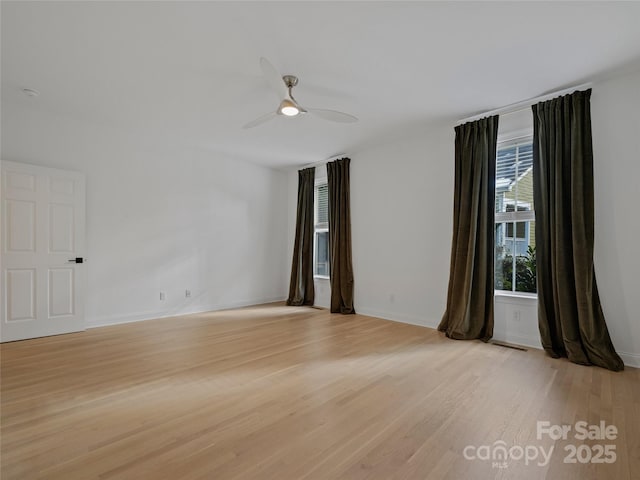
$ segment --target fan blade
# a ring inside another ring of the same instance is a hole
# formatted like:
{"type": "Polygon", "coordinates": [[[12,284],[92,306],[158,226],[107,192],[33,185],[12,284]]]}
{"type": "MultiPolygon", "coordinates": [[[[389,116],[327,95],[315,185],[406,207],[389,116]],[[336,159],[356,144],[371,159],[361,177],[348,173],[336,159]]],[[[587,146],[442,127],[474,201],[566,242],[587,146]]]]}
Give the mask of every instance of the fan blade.
{"type": "Polygon", "coordinates": [[[276,117],[277,115],[274,111],[259,117],[256,119],[246,124],[241,128],[246,129],[247,129],[255,127],[268,121],[276,117]]]}
{"type": "Polygon", "coordinates": [[[260,60],[260,66],[264,76],[270,86],[277,94],[279,100],[287,98],[288,92],[287,88],[282,77],[277,70],[266,58],[262,57],[260,60]]]}
{"type": "Polygon", "coordinates": [[[352,115],[338,111],[323,109],[311,108],[306,109],[311,113],[325,120],[336,122],[345,123],[350,123],[357,122],[358,118],[352,115]]]}

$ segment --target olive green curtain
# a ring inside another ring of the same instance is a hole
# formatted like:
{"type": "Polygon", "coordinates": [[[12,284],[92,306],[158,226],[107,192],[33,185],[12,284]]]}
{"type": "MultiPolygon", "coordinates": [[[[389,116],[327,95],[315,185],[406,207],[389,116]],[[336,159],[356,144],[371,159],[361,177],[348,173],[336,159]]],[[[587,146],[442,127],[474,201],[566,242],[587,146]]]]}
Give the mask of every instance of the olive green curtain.
{"type": "Polygon", "coordinates": [[[450,272],[446,310],[438,329],[453,339],[475,339],[488,340],[493,336],[494,314],[493,308],[494,294],[494,281],[495,179],[498,115],[455,127],[455,172],[453,226],[450,272]]]}
{"type": "Polygon", "coordinates": [[[314,205],[315,167],[298,171],[298,191],[296,229],[289,294],[286,304],[297,306],[314,304],[313,254],[314,220],[314,205]]]}
{"type": "Polygon", "coordinates": [[[624,369],[623,363],[612,345],[599,299],[593,262],[594,240],[594,207],[593,158],[590,107],[591,89],[533,105],[534,127],[533,161],[534,173],[534,197],[536,216],[535,232],[536,236],[538,308],[539,328],[543,347],[553,357],[565,356],[572,362],[588,365],[593,364],[615,371],[624,369]]]}
{"type": "Polygon", "coordinates": [[[330,311],[333,313],[352,314],[356,313],[354,306],[354,280],[352,264],[352,253],[350,207],[350,158],[344,158],[327,163],[329,224],[330,275],[331,297],[330,311]]]}

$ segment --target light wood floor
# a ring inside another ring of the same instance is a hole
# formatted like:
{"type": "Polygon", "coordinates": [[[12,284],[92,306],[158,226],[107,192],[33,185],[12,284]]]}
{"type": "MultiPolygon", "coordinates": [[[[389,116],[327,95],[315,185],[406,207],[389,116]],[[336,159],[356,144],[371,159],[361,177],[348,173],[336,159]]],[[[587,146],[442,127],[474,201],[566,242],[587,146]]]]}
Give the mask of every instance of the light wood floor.
{"type": "Polygon", "coordinates": [[[628,369],[620,374],[552,359],[537,350],[524,352],[476,342],[451,341],[434,330],[360,316],[331,315],[327,311],[271,305],[93,329],[83,333],[2,344],[2,404],[1,445],[2,479],[88,480],[93,479],[268,479],[287,480],[310,479],[600,479],[620,480],[640,478],[640,370],[628,369]],[[615,444],[617,459],[613,464],[563,464],[569,442],[536,439],[536,420],[572,425],[577,421],[613,424],[620,430],[616,441],[586,443],[615,444]],[[526,465],[524,459],[510,461],[505,468],[494,468],[490,461],[464,459],[465,446],[493,445],[501,440],[510,446],[556,447],[548,466],[526,465]]]}

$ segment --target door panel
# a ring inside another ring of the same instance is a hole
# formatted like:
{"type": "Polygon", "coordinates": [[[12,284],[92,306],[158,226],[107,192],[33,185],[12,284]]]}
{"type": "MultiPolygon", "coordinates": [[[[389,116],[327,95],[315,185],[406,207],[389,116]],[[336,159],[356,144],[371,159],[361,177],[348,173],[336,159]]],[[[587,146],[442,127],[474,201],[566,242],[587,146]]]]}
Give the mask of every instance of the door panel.
{"type": "Polygon", "coordinates": [[[74,209],[73,205],[57,204],[49,204],[50,223],[49,228],[49,251],[52,253],[72,253],[74,250],[74,238],[75,234],[74,217],[74,209]]]}
{"type": "Polygon", "coordinates": [[[74,270],[73,268],[55,268],[49,270],[48,286],[49,288],[49,318],[73,315],[74,313],[74,270]]]}
{"type": "Polygon", "coordinates": [[[74,182],[67,179],[59,178],[50,178],[50,189],[52,194],[62,194],[70,196],[74,195],[74,182]]]}
{"type": "Polygon", "coordinates": [[[6,176],[6,188],[19,189],[36,192],[35,191],[36,178],[35,175],[17,172],[8,172],[6,176]]]}
{"type": "Polygon", "coordinates": [[[2,176],[2,230],[0,290],[3,305],[0,309],[0,341],[8,341],[84,330],[84,287],[86,275],[86,263],[70,263],[70,259],[85,256],[85,183],[84,174],[11,162],[1,162],[2,176]]]}
{"type": "Polygon", "coordinates": [[[35,250],[35,241],[36,231],[35,227],[36,217],[36,203],[32,201],[28,201],[9,199],[7,201],[7,212],[5,229],[8,236],[8,241],[7,250],[10,252],[23,252],[35,250]]]}
{"type": "Polygon", "coordinates": [[[7,321],[35,320],[36,314],[36,294],[35,290],[36,280],[36,273],[35,269],[10,269],[6,271],[7,303],[7,321]]]}

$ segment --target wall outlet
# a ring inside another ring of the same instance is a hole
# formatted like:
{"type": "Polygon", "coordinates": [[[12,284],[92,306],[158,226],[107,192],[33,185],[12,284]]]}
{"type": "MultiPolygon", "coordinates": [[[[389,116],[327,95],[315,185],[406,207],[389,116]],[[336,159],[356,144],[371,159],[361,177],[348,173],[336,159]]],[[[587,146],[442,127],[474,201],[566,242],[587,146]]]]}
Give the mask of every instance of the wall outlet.
{"type": "Polygon", "coordinates": [[[186,298],[190,298],[191,296],[191,292],[188,288],[186,291],[185,289],[185,296],[186,298]]]}
{"type": "Polygon", "coordinates": [[[521,314],[520,310],[514,310],[512,316],[513,321],[520,321],[521,314]]]}
{"type": "Polygon", "coordinates": [[[160,291],[160,293],[159,297],[161,301],[164,301],[165,299],[165,293],[164,291],[160,291]]]}

